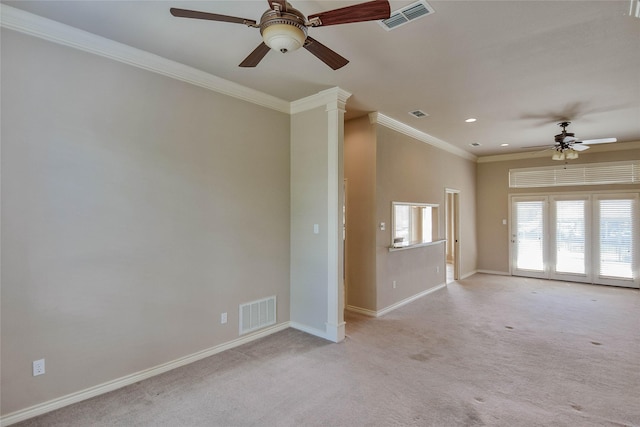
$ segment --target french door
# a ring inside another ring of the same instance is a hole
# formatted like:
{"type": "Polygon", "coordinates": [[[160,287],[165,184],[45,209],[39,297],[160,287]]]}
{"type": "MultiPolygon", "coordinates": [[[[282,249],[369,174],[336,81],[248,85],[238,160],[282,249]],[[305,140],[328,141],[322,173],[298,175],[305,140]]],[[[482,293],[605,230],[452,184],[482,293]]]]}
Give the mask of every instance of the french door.
{"type": "Polygon", "coordinates": [[[637,193],[584,193],[577,195],[511,196],[511,270],[514,275],[640,288],[639,271],[639,202],[637,193]]]}

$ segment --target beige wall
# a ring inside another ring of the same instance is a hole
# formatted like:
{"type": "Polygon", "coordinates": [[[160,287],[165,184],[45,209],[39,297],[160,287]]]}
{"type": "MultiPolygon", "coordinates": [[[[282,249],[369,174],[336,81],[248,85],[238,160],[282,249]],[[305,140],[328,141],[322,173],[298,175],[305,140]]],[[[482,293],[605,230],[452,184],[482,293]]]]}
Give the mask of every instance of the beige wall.
{"type": "MultiPolygon", "coordinates": [[[[478,188],[477,192],[478,208],[478,270],[490,272],[509,273],[509,225],[503,225],[501,220],[509,218],[509,195],[513,194],[594,191],[596,186],[561,187],[538,189],[509,189],[508,176],[509,169],[558,165],[557,161],[552,160],[548,157],[542,157],[504,161],[480,162],[478,166],[478,188]]],[[[629,150],[613,151],[606,151],[593,153],[581,152],[579,159],[571,161],[572,164],[588,163],[640,159],[640,149],[634,148],[629,150]]],[[[610,185],[608,186],[597,186],[597,190],[638,189],[640,185],[610,185]]],[[[618,143],[615,148],[619,149],[624,147],[623,143],[618,143]]],[[[630,147],[636,147],[636,144],[629,144],[630,147]]]]}
{"type": "Polygon", "coordinates": [[[368,117],[359,118],[345,122],[345,138],[344,153],[346,188],[346,252],[345,281],[347,305],[375,310],[376,304],[376,194],[376,136],[375,127],[370,124],[368,117]]]}
{"type": "Polygon", "coordinates": [[[420,292],[445,282],[445,244],[394,252],[387,251],[391,241],[391,203],[395,201],[439,204],[439,238],[445,238],[445,218],[446,188],[460,190],[460,220],[461,276],[471,273],[476,270],[476,238],[475,211],[476,163],[462,158],[383,126],[377,125],[377,154],[376,197],[377,223],[384,222],[388,225],[385,231],[376,230],[377,278],[378,301],[376,310],[381,310],[420,292]],[[417,270],[412,275],[410,266],[414,266],[417,270]],[[391,286],[396,279],[396,290],[391,286]]]}
{"type": "Polygon", "coordinates": [[[2,29],[2,224],[1,330],[2,336],[2,414],[8,413],[164,363],[231,340],[238,336],[238,304],[274,294],[278,299],[277,322],[289,321],[289,235],[290,231],[289,116],[100,57],[2,29]],[[46,358],[46,375],[31,376],[31,361],[46,358]],[[220,325],[220,313],[228,312],[229,324],[220,325]]]}
{"type": "Polygon", "coordinates": [[[445,282],[445,244],[391,252],[387,249],[391,244],[391,202],[396,201],[439,204],[439,237],[445,237],[445,188],[460,189],[461,239],[461,275],[470,274],[476,270],[476,241],[475,210],[476,164],[380,125],[370,124],[366,117],[347,122],[345,129],[345,175],[348,181],[347,200],[347,271],[348,305],[374,312],[383,310],[399,302],[445,282]],[[378,228],[381,222],[387,224],[384,232],[378,228]],[[391,285],[395,279],[396,289],[391,285]]]}

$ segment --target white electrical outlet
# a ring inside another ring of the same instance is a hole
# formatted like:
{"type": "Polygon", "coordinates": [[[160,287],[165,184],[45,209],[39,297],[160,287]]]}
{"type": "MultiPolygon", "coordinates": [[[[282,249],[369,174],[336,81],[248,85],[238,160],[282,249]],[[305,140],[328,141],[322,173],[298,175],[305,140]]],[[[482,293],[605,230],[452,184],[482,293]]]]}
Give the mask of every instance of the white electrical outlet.
{"type": "Polygon", "coordinates": [[[36,376],[45,374],[45,359],[41,359],[39,360],[33,361],[33,367],[32,365],[33,372],[33,376],[36,376]]]}
{"type": "Polygon", "coordinates": [[[436,272],[439,273],[440,269],[438,265],[436,268],[436,272]]]}
{"type": "Polygon", "coordinates": [[[395,288],[396,290],[396,281],[394,280],[392,284],[394,290],[395,288]]]}
{"type": "Polygon", "coordinates": [[[221,314],[221,321],[220,319],[221,324],[226,324],[227,322],[227,313],[225,312],[221,314]]]}

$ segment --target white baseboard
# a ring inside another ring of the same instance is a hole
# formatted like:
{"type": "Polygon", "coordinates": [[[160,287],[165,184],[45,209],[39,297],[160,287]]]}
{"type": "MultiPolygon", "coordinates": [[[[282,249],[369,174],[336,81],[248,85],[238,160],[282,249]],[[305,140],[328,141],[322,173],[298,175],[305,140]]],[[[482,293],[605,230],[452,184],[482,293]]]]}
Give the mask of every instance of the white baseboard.
{"type": "Polygon", "coordinates": [[[290,322],[284,322],[246,336],[203,350],[157,366],[73,393],[5,415],[0,418],[0,426],[7,426],[90,398],[121,388],[205,358],[250,342],[286,329],[290,327],[290,322]]]}
{"type": "Polygon", "coordinates": [[[376,317],[379,317],[420,298],[434,292],[446,287],[446,282],[436,286],[432,288],[428,289],[396,303],[376,312],[376,317]]]}
{"type": "Polygon", "coordinates": [[[376,311],[350,305],[346,305],[346,310],[352,312],[360,314],[371,317],[377,317],[377,313],[376,311]]]}
{"type": "Polygon", "coordinates": [[[346,323],[345,321],[335,324],[329,322],[325,323],[326,329],[326,334],[329,340],[335,343],[341,342],[345,339],[346,333],[346,323]]]}
{"type": "Polygon", "coordinates": [[[446,287],[445,282],[432,288],[426,290],[407,298],[402,300],[383,309],[376,311],[371,310],[349,305],[345,308],[349,311],[361,314],[372,317],[379,317],[384,315],[398,308],[436,291],[446,287]]]}
{"type": "Polygon", "coordinates": [[[478,270],[474,270],[472,271],[467,273],[461,276],[459,280],[463,280],[470,277],[475,274],[479,272],[478,270]]]}
{"type": "Polygon", "coordinates": [[[477,273],[489,274],[498,275],[510,276],[511,274],[508,272],[499,271],[487,270],[477,270],[477,273]]]}
{"type": "Polygon", "coordinates": [[[326,331],[311,327],[294,321],[290,321],[290,327],[312,335],[331,341],[333,341],[329,337],[326,331]]]}

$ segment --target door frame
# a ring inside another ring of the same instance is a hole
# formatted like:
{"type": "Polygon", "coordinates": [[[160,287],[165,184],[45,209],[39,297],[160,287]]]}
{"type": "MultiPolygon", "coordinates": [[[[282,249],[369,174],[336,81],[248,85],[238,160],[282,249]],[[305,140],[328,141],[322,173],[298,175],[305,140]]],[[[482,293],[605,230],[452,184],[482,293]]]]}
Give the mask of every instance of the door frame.
{"type": "MultiPolygon", "coordinates": [[[[597,201],[602,200],[622,198],[633,200],[635,212],[634,230],[640,230],[640,191],[635,190],[608,190],[600,191],[596,190],[571,192],[523,193],[509,194],[508,198],[509,202],[508,216],[510,225],[509,236],[509,271],[510,275],[586,283],[634,288],[640,288],[640,238],[636,237],[632,261],[633,271],[633,276],[631,280],[627,279],[599,276],[595,264],[599,264],[599,249],[595,243],[599,238],[599,231],[595,224],[598,219],[598,205],[597,201]],[[586,278],[578,275],[560,274],[555,272],[551,262],[555,262],[555,255],[551,255],[555,240],[551,234],[555,227],[551,223],[555,218],[551,208],[552,200],[557,199],[567,199],[585,197],[589,200],[586,214],[588,222],[585,226],[585,237],[591,241],[585,243],[586,270],[586,278]],[[514,230],[516,230],[514,208],[514,202],[519,200],[546,200],[543,227],[546,239],[543,247],[544,255],[544,271],[540,273],[526,274],[516,274],[516,259],[514,230]]],[[[640,234],[636,231],[635,235],[640,234]]]]}
{"type": "Polygon", "coordinates": [[[549,224],[548,211],[549,207],[548,196],[539,194],[531,195],[518,194],[509,196],[509,222],[510,226],[509,233],[509,270],[511,275],[546,279],[549,278],[548,251],[549,253],[549,224]],[[516,259],[517,258],[516,241],[518,237],[517,228],[517,216],[514,211],[514,203],[518,201],[544,202],[543,213],[543,222],[542,226],[543,230],[543,242],[542,246],[543,256],[543,267],[542,271],[532,270],[520,270],[516,269],[517,264],[516,259]]]}
{"type": "Polygon", "coordinates": [[[592,199],[589,193],[584,193],[580,194],[551,194],[547,197],[549,201],[548,206],[549,229],[548,242],[549,278],[555,280],[568,281],[586,283],[593,283],[593,278],[591,265],[594,259],[593,254],[594,246],[593,244],[592,199]],[[574,200],[580,200],[585,201],[584,220],[584,236],[585,244],[584,251],[585,273],[571,273],[559,272],[556,270],[557,258],[557,253],[556,249],[557,241],[557,207],[556,202],[561,201],[571,201],[574,200]]]}
{"type": "MultiPolygon", "coordinates": [[[[635,231],[635,236],[638,236],[640,229],[640,192],[636,191],[632,192],[614,191],[609,192],[603,192],[592,195],[592,216],[595,222],[600,220],[599,202],[603,200],[614,200],[619,199],[632,200],[632,207],[635,212],[633,226],[632,226],[635,231]]],[[[602,276],[594,272],[593,277],[593,283],[603,285],[626,287],[630,287],[640,289],[640,238],[636,237],[634,244],[634,250],[632,254],[632,279],[621,279],[612,277],[602,276]]],[[[594,247],[594,260],[598,259],[598,264],[593,268],[600,271],[600,244],[594,247]]],[[[593,241],[599,241],[601,229],[597,227],[593,234],[593,241]]]]}
{"type": "MultiPolygon", "coordinates": [[[[461,246],[460,237],[460,197],[461,191],[453,188],[445,188],[445,237],[449,228],[449,222],[452,221],[453,231],[453,266],[454,280],[460,280],[461,255],[460,246],[461,246]],[[452,195],[452,203],[449,202],[449,195],[452,195]],[[451,216],[449,210],[451,209],[453,211],[451,216]]],[[[446,249],[445,251],[445,269],[446,267],[446,249]]],[[[445,274],[445,282],[446,280],[446,272],[445,274]]]]}

